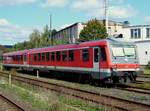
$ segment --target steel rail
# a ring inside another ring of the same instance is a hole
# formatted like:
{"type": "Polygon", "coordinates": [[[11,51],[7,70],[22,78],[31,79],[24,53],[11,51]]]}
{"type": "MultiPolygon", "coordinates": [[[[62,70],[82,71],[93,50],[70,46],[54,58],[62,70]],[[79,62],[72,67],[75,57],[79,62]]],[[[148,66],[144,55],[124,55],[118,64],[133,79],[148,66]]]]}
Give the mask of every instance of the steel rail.
{"type": "MultiPolygon", "coordinates": [[[[0,94],[0,99],[4,102],[6,103],[5,105],[8,106],[6,105],[7,103],[9,106],[9,110],[12,109],[12,111],[25,111],[25,110],[13,101],[11,100],[7,97],[2,94],[0,94]]],[[[8,110],[6,107],[6,111],[8,110]]],[[[2,104],[3,104],[3,103],[2,102],[2,104]]],[[[3,105],[3,107],[4,107],[4,106],[3,105]]]]}
{"type": "Polygon", "coordinates": [[[134,111],[132,110],[141,111],[149,111],[150,107],[150,105],[148,104],[138,102],[124,99],[112,96],[110,96],[102,94],[97,93],[92,91],[82,90],[77,88],[73,88],[68,86],[63,86],[65,85],[55,83],[51,83],[47,81],[44,81],[40,79],[31,78],[26,76],[27,77],[23,76],[15,75],[11,77],[13,78],[11,79],[15,80],[30,84],[36,86],[40,87],[53,91],[66,95],[68,95],[81,99],[92,102],[98,104],[103,104],[108,106],[112,106],[117,109],[121,110],[134,111]]]}

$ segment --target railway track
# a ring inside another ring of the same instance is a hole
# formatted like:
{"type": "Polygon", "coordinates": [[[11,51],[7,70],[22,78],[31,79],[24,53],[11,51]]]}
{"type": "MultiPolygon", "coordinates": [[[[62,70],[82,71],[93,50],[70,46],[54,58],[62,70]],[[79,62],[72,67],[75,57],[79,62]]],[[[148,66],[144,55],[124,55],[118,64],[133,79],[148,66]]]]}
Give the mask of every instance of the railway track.
{"type": "Polygon", "coordinates": [[[1,94],[0,95],[0,111],[25,111],[23,109],[13,102],[1,94]]]}
{"type": "MultiPolygon", "coordinates": [[[[137,87],[130,84],[117,84],[107,83],[106,86],[113,87],[120,90],[128,91],[137,93],[150,95],[150,90],[146,88],[137,87]]],[[[143,82],[144,81],[140,81],[136,82],[136,84],[142,84],[143,82]]]]}
{"type": "Polygon", "coordinates": [[[51,83],[48,81],[44,81],[40,79],[31,78],[26,76],[20,75],[22,76],[14,75],[13,74],[12,79],[15,80],[26,83],[39,87],[49,90],[59,93],[63,95],[66,95],[74,97],[80,99],[97,104],[100,104],[112,107],[119,110],[134,111],[149,111],[150,107],[150,104],[147,104],[134,101],[124,99],[112,96],[105,95],[90,91],[78,89],[79,88],[74,88],[67,86],[63,86],[65,85],[55,83],[51,83]]]}
{"type": "Polygon", "coordinates": [[[116,88],[118,89],[126,91],[134,92],[137,93],[146,94],[150,95],[150,90],[141,89],[132,87],[127,87],[129,88],[116,88]]]}
{"type": "Polygon", "coordinates": [[[138,80],[135,82],[139,84],[146,83],[150,84],[150,81],[138,80]]]}
{"type": "Polygon", "coordinates": [[[138,77],[143,78],[150,78],[150,76],[140,75],[138,75],[138,77]]]}

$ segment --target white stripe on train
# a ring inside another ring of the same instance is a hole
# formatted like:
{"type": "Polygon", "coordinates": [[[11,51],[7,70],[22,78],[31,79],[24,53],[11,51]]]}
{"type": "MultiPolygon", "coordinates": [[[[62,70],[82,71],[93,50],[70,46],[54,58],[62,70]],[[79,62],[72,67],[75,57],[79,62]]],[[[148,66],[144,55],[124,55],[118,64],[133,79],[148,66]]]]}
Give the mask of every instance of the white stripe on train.
{"type": "MultiPolygon", "coordinates": [[[[111,73],[111,70],[107,68],[102,68],[99,70],[100,69],[95,70],[94,68],[86,68],[74,67],[70,67],[56,66],[50,66],[36,65],[25,65],[11,64],[4,64],[4,66],[20,67],[30,68],[28,67],[33,68],[41,68],[45,69],[58,70],[68,70],[72,71],[70,70],[75,71],[83,71],[96,72],[100,72],[98,71],[102,72],[111,73]]],[[[126,69],[113,69],[113,71],[138,71],[141,69],[137,68],[136,69],[134,68],[130,68],[126,69]]]]}

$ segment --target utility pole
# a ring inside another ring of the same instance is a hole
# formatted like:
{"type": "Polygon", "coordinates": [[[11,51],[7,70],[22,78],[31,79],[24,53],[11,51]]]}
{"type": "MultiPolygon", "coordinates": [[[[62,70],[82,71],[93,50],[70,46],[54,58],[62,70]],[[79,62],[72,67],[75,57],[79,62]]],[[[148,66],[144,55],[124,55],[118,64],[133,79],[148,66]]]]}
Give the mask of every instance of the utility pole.
{"type": "Polygon", "coordinates": [[[49,19],[50,25],[49,23],[50,27],[49,25],[50,30],[49,28],[50,33],[50,37],[49,37],[51,41],[51,45],[53,45],[53,41],[52,32],[52,15],[50,13],[49,19]]]}
{"type": "Polygon", "coordinates": [[[104,0],[105,10],[105,24],[107,35],[108,33],[108,0],[104,0]]]}

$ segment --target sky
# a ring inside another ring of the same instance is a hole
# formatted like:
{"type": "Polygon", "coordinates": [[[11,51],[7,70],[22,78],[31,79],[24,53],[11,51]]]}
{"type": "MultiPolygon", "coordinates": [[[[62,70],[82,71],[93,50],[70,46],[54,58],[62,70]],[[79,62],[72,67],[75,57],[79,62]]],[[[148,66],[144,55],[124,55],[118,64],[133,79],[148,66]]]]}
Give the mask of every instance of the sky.
{"type": "MultiPolygon", "coordinates": [[[[104,0],[0,0],[0,44],[3,45],[13,45],[19,42],[26,41],[24,40],[29,40],[29,36],[35,28],[41,31],[46,24],[49,24],[49,16],[51,13],[52,17],[52,28],[59,30],[60,29],[71,24],[78,22],[86,22],[91,19],[95,18],[100,19],[104,19],[104,0]]],[[[129,21],[131,25],[141,25],[150,24],[150,0],[108,0],[109,8],[108,7],[109,16],[109,20],[113,20],[118,22],[129,21]]]]}

